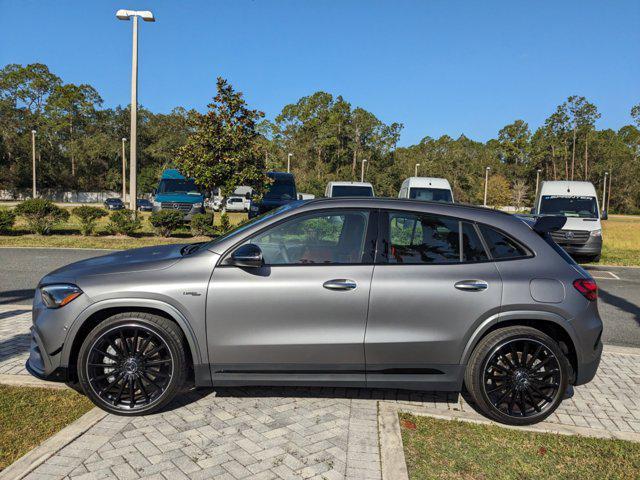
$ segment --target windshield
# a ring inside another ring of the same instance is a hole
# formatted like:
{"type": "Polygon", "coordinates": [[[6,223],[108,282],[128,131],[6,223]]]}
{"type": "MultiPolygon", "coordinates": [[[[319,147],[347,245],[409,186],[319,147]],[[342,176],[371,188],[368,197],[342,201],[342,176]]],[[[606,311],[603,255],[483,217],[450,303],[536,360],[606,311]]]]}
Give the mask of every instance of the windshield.
{"type": "Polygon", "coordinates": [[[192,193],[199,194],[199,191],[193,179],[161,179],[158,189],[158,194],[167,193],[192,193]]]}
{"type": "Polygon", "coordinates": [[[267,212],[253,218],[245,223],[242,223],[237,226],[223,235],[214,239],[207,244],[207,248],[211,248],[218,243],[228,239],[250,228],[284,212],[297,207],[303,204],[303,201],[296,201],[284,205],[276,209],[267,212]]]}
{"type": "Polygon", "coordinates": [[[410,190],[410,199],[414,199],[418,200],[439,202],[452,203],[452,195],[450,189],[431,188],[427,188],[412,187],[410,190]]]}
{"type": "Polygon", "coordinates": [[[541,197],[540,212],[541,215],[561,215],[569,217],[592,218],[598,218],[597,203],[595,197],[585,196],[567,196],[545,195],[541,197]]]}
{"type": "Polygon", "coordinates": [[[265,198],[273,199],[277,199],[288,200],[296,198],[296,190],[294,184],[290,183],[280,183],[276,182],[272,184],[265,196],[265,198]]]}
{"type": "Polygon", "coordinates": [[[372,187],[366,186],[332,186],[332,197],[347,197],[352,196],[369,197],[373,197],[373,192],[372,187]]]}

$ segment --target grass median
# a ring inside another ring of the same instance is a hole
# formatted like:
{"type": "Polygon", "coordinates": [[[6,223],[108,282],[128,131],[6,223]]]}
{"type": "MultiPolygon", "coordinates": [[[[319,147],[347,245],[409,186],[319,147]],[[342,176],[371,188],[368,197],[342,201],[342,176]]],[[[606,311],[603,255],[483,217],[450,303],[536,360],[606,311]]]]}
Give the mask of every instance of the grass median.
{"type": "Polygon", "coordinates": [[[0,471],[78,418],[91,409],[94,405],[86,398],[73,391],[43,388],[19,387],[0,385],[0,471]]]}
{"type": "Polygon", "coordinates": [[[459,421],[450,421],[401,413],[400,419],[405,458],[410,478],[423,480],[430,479],[464,480],[479,479],[636,479],[640,478],[640,443],[616,440],[531,432],[459,421]]]}
{"type": "Polygon", "coordinates": [[[607,265],[640,266],[640,216],[635,216],[611,215],[608,220],[602,222],[603,228],[603,249],[600,263],[607,265]]]}

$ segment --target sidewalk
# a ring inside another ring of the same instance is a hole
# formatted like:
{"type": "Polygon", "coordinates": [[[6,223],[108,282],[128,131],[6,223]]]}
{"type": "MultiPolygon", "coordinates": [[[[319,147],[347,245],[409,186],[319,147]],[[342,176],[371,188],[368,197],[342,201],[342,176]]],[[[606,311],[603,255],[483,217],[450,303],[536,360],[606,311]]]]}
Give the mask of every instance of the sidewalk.
{"type": "MultiPolygon", "coordinates": [[[[460,395],[389,390],[326,388],[271,388],[253,387],[209,389],[192,391],[180,397],[164,413],[131,418],[108,415],[54,454],[26,477],[32,479],[80,478],[85,479],[111,478],[120,480],[143,478],[179,480],[212,478],[231,479],[249,478],[266,479],[276,478],[381,479],[380,453],[378,439],[378,407],[482,419],[460,395]]],[[[640,439],[640,349],[621,349],[607,347],[596,379],[588,385],[577,387],[573,398],[565,400],[555,414],[540,426],[549,430],[573,431],[601,436],[607,434],[621,438],[640,439]]],[[[30,313],[27,306],[0,306],[0,378],[27,379],[23,366],[27,356],[30,313]]]]}

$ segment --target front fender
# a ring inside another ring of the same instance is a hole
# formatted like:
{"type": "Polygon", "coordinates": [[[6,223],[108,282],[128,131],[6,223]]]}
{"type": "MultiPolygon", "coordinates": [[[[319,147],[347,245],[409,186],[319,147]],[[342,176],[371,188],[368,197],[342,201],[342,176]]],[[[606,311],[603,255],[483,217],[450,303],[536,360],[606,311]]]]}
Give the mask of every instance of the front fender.
{"type": "MultiPolygon", "coordinates": [[[[208,373],[208,359],[202,355],[201,349],[194,332],[190,324],[181,312],[173,306],[165,302],[159,300],[142,298],[115,298],[99,301],[90,305],[84,310],[80,314],[71,325],[68,330],[61,354],[61,366],[68,367],[72,349],[73,341],[84,323],[93,315],[103,310],[113,308],[145,308],[159,310],[165,313],[175,320],[183,331],[189,345],[192,355],[193,367],[197,370],[205,366],[208,373]]],[[[200,373],[196,371],[196,377],[200,373]]]]}

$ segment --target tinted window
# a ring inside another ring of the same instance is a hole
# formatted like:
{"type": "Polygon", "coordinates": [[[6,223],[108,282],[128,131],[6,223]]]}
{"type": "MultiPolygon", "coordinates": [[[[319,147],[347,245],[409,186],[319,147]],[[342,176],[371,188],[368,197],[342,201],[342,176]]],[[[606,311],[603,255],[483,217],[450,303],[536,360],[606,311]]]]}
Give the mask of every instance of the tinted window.
{"type": "Polygon", "coordinates": [[[598,218],[597,204],[595,197],[585,196],[567,196],[545,195],[541,197],[540,214],[549,215],[561,215],[570,217],[593,218],[598,218]]]}
{"type": "Polygon", "coordinates": [[[429,188],[425,188],[412,187],[410,190],[410,194],[409,198],[419,200],[452,203],[452,198],[451,191],[447,189],[429,188]]]}
{"type": "Polygon", "coordinates": [[[449,218],[429,215],[419,215],[391,212],[388,217],[389,221],[390,251],[388,255],[388,263],[418,264],[443,263],[454,263],[460,261],[459,224],[458,220],[449,218]]]}
{"type": "Polygon", "coordinates": [[[199,193],[198,188],[195,183],[193,179],[161,179],[158,189],[158,193],[183,192],[190,192],[199,193]]]}
{"type": "Polygon", "coordinates": [[[493,258],[496,259],[505,259],[522,257],[527,256],[527,252],[514,241],[504,234],[484,225],[480,225],[481,232],[493,258]]]}
{"type": "Polygon", "coordinates": [[[285,183],[280,183],[277,179],[276,182],[271,185],[268,191],[265,195],[266,198],[272,199],[285,200],[296,199],[297,196],[295,184],[289,182],[285,183]]]}
{"type": "Polygon", "coordinates": [[[488,257],[481,241],[473,225],[462,221],[462,232],[463,254],[463,262],[478,262],[487,261],[488,257]]]}
{"type": "Polygon", "coordinates": [[[298,218],[269,229],[253,238],[250,242],[259,246],[262,250],[265,264],[270,265],[301,264],[340,264],[361,263],[365,252],[365,241],[369,217],[369,213],[365,211],[342,211],[334,213],[323,212],[298,218]]]}
{"type": "Polygon", "coordinates": [[[371,187],[363,186],[332,186],[332,197],[358,196],[367,197],[373,197],[373,191],[371,187]]]}

